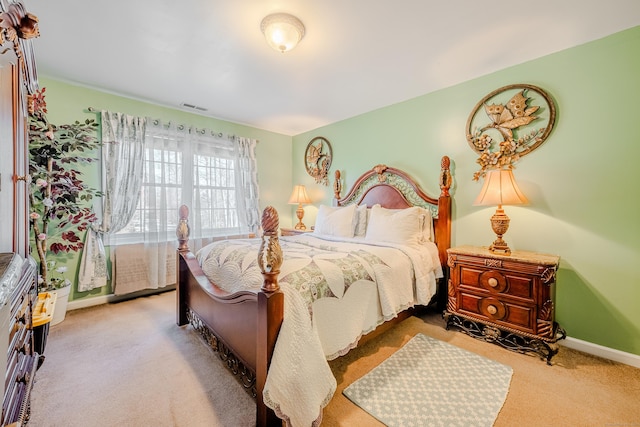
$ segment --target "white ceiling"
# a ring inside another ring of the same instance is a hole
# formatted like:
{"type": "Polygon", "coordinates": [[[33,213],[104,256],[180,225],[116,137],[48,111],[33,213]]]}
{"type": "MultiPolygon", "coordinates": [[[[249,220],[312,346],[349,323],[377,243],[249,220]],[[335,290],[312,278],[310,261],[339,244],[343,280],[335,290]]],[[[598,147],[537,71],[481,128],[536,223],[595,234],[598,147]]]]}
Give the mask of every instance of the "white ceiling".
{"type": "Polygon", "coordinates": [[[496,0],[488,2],[473,0],[156,0],[112,0],[105,2],[70,0],[22,0],[29,11],[39,17],[41,37],[34,41],[39,74],[180,110],[182,102],[206,108],[205,115],[288,135],[293,135],[421,95],[617,32],[640,24],[640,0],[539,0],[530,2],[496,0]],[[259,28],[263,17],[273,12],[286,12],[296,15],[306,26],[306,35],[295,50],[282,54],[268,47],[259,28]]]}

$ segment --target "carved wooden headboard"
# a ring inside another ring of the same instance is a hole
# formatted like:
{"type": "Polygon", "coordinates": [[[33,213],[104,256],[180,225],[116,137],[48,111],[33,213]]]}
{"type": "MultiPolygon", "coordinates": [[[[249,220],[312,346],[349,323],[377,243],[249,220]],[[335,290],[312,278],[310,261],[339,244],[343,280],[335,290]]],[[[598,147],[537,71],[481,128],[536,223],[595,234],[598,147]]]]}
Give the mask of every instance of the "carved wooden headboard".
{"type": "Polygon", "coordinates": [[[437,244],[442,265],[446,267],[447,257],[446,251],[451,245],[451,198],[449,192],[452,180],[450,172],[450,157],[444,156],[441,160],[441,168],[439,178],[440,195],[436,198],[427,195],[409,175],[398,169],[384,165],[378,165],[366,172],[356,180],[352,188],[344,198],[340,198],[341,187],[340,180],[340,172],[336,170],[336,181],[334,188],[337,206],[342,206],[355,203],[370,206],[378,204],[386,208],[400,209],[415,206],[419,206],[429,210],[432,216],[434,224],[435,243],[437,244]]]}

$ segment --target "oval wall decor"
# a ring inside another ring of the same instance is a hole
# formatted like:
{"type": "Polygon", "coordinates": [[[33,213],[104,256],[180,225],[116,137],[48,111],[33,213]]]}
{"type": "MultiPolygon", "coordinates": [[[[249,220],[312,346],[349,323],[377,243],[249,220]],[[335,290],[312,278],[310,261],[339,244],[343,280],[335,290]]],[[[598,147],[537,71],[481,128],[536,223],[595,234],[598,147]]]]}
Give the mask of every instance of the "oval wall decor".
{"type": "Polygon", "coordinates": [[[480,155],[477,161],[481,169],[474,174],[473,180],[477,180],[484,176],[489,169],[512,168],[514,163],[540,146],[547,138],[552,130],[555,123],[556,113],[555,105],[552,98],[542,89],[536,86],[528,84],[513,84],[498,89],[490,93],[477,103],[467,121],[466,132],[467,141],[473,150],[480,155]]]}
{"type": "Polygon", "coordinates": [[[307,173],[314,178],[316,183],[328,185],[328,172],[332,162],[332,149],[328,140],[323,137],[314,137],[309,143],[305,151],[305,155],[304,160],[307,173]]]}

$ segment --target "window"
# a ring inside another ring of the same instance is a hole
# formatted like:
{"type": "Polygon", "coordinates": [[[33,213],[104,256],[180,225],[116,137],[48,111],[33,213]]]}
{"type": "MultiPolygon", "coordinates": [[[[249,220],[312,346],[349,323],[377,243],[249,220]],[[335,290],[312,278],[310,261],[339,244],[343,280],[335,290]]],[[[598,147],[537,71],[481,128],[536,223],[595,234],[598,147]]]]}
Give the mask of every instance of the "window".
{"type": "Polygon", "coordinates": [[[215,136],[208,136],[200,131],[193,134],[187,131],[170,131],[165,128],[155,126],[147,129],[145,139],[145,157],[140,196],[134,215],[127,225],[117,233],[118,243],[134,243],[146,241],[151,234],[153,240],[164,241],[174,240],[178,217],[179,205],[186,204],[190,209],[190,223],[193,238],[197,238],[205,236],[210,237],[245,233],[249,232],[248,226],[242,223],[239,213],[244,206],[238,193],[239,174],[236,149],[233,141],[215,136]]]}
{"type": "Polygon", "coordinates": [[[201,207],[200,211],[202,228],[211,232],[218,230],[227,230],[239,227],[239,219],[237,213],[235,166],[235,160],[201,155],[195,155],[194,160],[194,178],[196,185],[194,198],[200,201],[201,207]]]}

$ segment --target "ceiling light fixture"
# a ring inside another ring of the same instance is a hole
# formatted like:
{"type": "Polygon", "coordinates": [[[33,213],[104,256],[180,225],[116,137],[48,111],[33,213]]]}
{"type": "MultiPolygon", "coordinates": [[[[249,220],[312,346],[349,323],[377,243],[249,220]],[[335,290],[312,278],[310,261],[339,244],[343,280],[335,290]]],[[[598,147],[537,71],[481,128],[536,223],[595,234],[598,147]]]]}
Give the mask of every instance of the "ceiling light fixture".
{"type": "Polygon", "coordinates": [[[299,19],[292,15],[284,13],[277,13],[266,16],[261,23],[261,29],[269,45],[274,49],[283,53],[293,49],[305,35],[305,28],[303,24],[299,19]]]}

